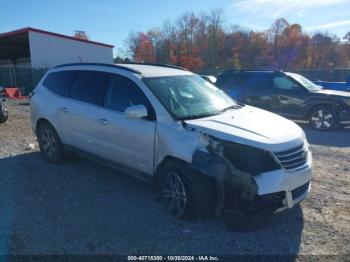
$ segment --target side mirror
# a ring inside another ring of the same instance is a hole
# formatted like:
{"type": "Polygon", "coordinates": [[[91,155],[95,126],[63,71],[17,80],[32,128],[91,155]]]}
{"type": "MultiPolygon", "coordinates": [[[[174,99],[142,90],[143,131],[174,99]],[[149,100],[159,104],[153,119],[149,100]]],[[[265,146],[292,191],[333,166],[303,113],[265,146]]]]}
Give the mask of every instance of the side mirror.
{"type": "Polygon", "coordinates": [[[126,109],[124,113],[125,116],[130,119],[138,119],[145,118],[149,116],[147,110],[147,108],[143,105],[134,105],[136,106],[131,106],[127,108],[126,109]]]}
{"type": "Polygon", "coordinates": [[[215,85],[217,81],[217,78],[215,76],[211,75],[209,75],[208,78],[209,82],[210,82],[215,85]]]}
{"type": "Polygon", "coordinates": [[[215,76],[211,75],[201,75],[202,78],[214,85],[215,85],[216,81],[217,83],[217,78],[215,76]]]}

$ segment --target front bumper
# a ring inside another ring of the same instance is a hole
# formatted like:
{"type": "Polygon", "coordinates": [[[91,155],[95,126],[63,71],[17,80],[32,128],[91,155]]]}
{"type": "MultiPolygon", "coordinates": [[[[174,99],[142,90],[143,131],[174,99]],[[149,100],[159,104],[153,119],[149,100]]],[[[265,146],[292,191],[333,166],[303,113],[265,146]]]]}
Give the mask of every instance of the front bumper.
{"type": "Polygon", "coordinates": [[[254,203],[249,210],[244,211],[235,209],[226,209],[225,212],[227,224],[231,229],[235,230],[250,229],[267,223],[273,219],[278,217],[278,215],[294,207],[308,196],[311,188],[311,183],[310,181],[305,184],[290,191],[284,191],[262,195],[257,195],[254,203]]]}
{"type": "Polygon", "coordinates": [[[306,167],[302,169],[290,172],[280,170],[264,173],[254,178],[258,187],[258,194],[254,196],[254,201],[250,202],[242,202],[239,209],[230,203],[236,198],[227,192],[233,192],[232,188],[226,185],[226,194],[225,211],[236,223],[238,218],[241,217],[240,221],[237,225],[248,223],[256,223],[260,224],[267,219],[274,216],[278,213],[284,210],[293,208],[302,201],[309,195],[311,187],[312,170],[310,158],[306,167]]]}
{"type": "Polygon", "coordinates": [[[288,208],[292,208],[299,203],[305,199],[308,195],[310,191],[311,187],[312,171],[311,158],[309,158],[306,166],[302,169],[294,171],[289,172],[282,170],[278,170],[261,174],[261,175],[255,177],[256,182],[258,186],[258,194],[257,198],[264,199],[273,199],[274,201],[267,200],[267,206],[270,202],[272,208],[274,208],[274,213],[279,212],[283,210],[288,208]]]}

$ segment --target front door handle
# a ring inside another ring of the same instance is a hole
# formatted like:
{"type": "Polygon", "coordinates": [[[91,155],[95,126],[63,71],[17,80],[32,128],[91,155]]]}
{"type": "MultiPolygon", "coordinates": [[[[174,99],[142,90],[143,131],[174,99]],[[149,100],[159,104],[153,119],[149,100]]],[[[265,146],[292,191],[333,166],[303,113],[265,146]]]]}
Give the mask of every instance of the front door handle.
{"type": "Polygon", "coordinates": [[[105,119],[99,119],[98,122],[103,125],[108,125],[109,123],[109,121],[105,119]]]}
{"type": "Polygon", "coordinates": [[[69,110],[65,107],[62,107],[58,110],[64,113],[67,113],[68,111],[69,110]]]}

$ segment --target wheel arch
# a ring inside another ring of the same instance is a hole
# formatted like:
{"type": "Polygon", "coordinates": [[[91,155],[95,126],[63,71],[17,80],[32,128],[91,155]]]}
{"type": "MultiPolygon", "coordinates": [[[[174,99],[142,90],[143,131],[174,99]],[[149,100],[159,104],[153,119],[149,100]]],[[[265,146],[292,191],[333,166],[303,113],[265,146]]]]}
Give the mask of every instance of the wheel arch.
{"type": "MultiPolygon", "coordinates": [[[[196,157],[194,157],[192,162],[189,162],[183,159],[169,155],[166,155],[156,168],[155,171],[156,169],[153,179],[153,185],[156,192],[159,188],[160,184],[160,177],[162,168],[166,165],[171,162],[175,162],[175,163],[180,165],[184,165],[191,169],[198,174],[200,174],[211,179],[217,183],[218,183],[217,179],[221,176],[224,171],[223,169],[222,162],[218,162],[213,155],[208,155],[208,157],[213,157],[214,162],[220,165],[218,165],[212,164],[217,168],[216,172],[202,164],[198,161],[196,157]]],[[[194,154],[194,156],[196,156],[196,155],[197,150],[194,154]]]]}
{"type": "Polygon", "coordinates": [[[41,125],[46,123],[50,125],[55,131],[59,139],[61,140],[61,138],[60,134],[54,124],[46,118],[43,117],[39,118],[36,122],[35,129],[35,133],[38,134],[38,129],[41,125]]]}
{"type": "Polygon", "coordinates": [[[216,216],[216,210],[219,204],[219,199],[221,195],[218,186],[216,178],[199,169],[191,163],[188,162],[182,159],[167,155],[159,165],[157,171],[155,178],[155,185],[154,189],[157,195],[162,199],[162,176],[169,173],[161,172],[162,168],[166,166],[171,170],[174,166],[178,167],[176,172],[179,172],[180,177],[189,190],[188,192],[191,197],[190,212],[189,210],[185,218],[202,218],[206,219],[216,216]],[[171,162],[171,166],[167,166],[171,162]],[[180,170],[178,169],[180,165],[180,170]]]}
{"type": "Polygon", "coordinates": [[[162,160],[157,166],[155,169],[155,172],[153,178],[153,188],[157,191],[159,190],[160,186],[160,177],[162,168],[167,164],[171,162],[178,162],[179,164],[186,165],[190,166],[192,164],[180,158],[169,155],[166,155],[162,160]]]}
{"type": "Polygon", "coordinates": [[[56,129],[54,126],[48,119],[44,118],[39,118],[36,122],[35,129],[37,133],[38,128],[39,128],[42,124],[47,123],[51,125],[52,127],[56,129]]]}
{"type": "Polygon", "coordinates": [[[327,107],[332,109],[336,111],[334,112],[338,114],[338,109],[340,106],[340,104],[336,102],[335,103],[322,101],[320,101],[318,102],[312,103],[307,109],[306,114],[306,118],[309,118],[313,110],[318,107],[327,107]]]}

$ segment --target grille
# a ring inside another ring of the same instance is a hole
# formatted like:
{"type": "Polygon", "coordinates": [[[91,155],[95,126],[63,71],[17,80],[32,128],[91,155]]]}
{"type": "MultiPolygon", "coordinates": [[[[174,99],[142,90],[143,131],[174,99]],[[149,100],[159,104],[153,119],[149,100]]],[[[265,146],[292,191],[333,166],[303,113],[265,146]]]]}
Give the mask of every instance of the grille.
{"type": "Polygon", "coordinates": [[[301,145],[291,149],[279,152],[275,152],[274,154],[276,158],[277,158],[281,165],[285,170],[292,170],[297,169],[306,165],[308,155],[308,151],[305,149],[304,144],[301,145]]]}
{"type": "Polygon", "coordinates": [[[292,196],[293,200],[297,199],[301,196],[305,194],[309,187],[310,182],[307,183],[293,190],[292,191],[292,196]]]}

